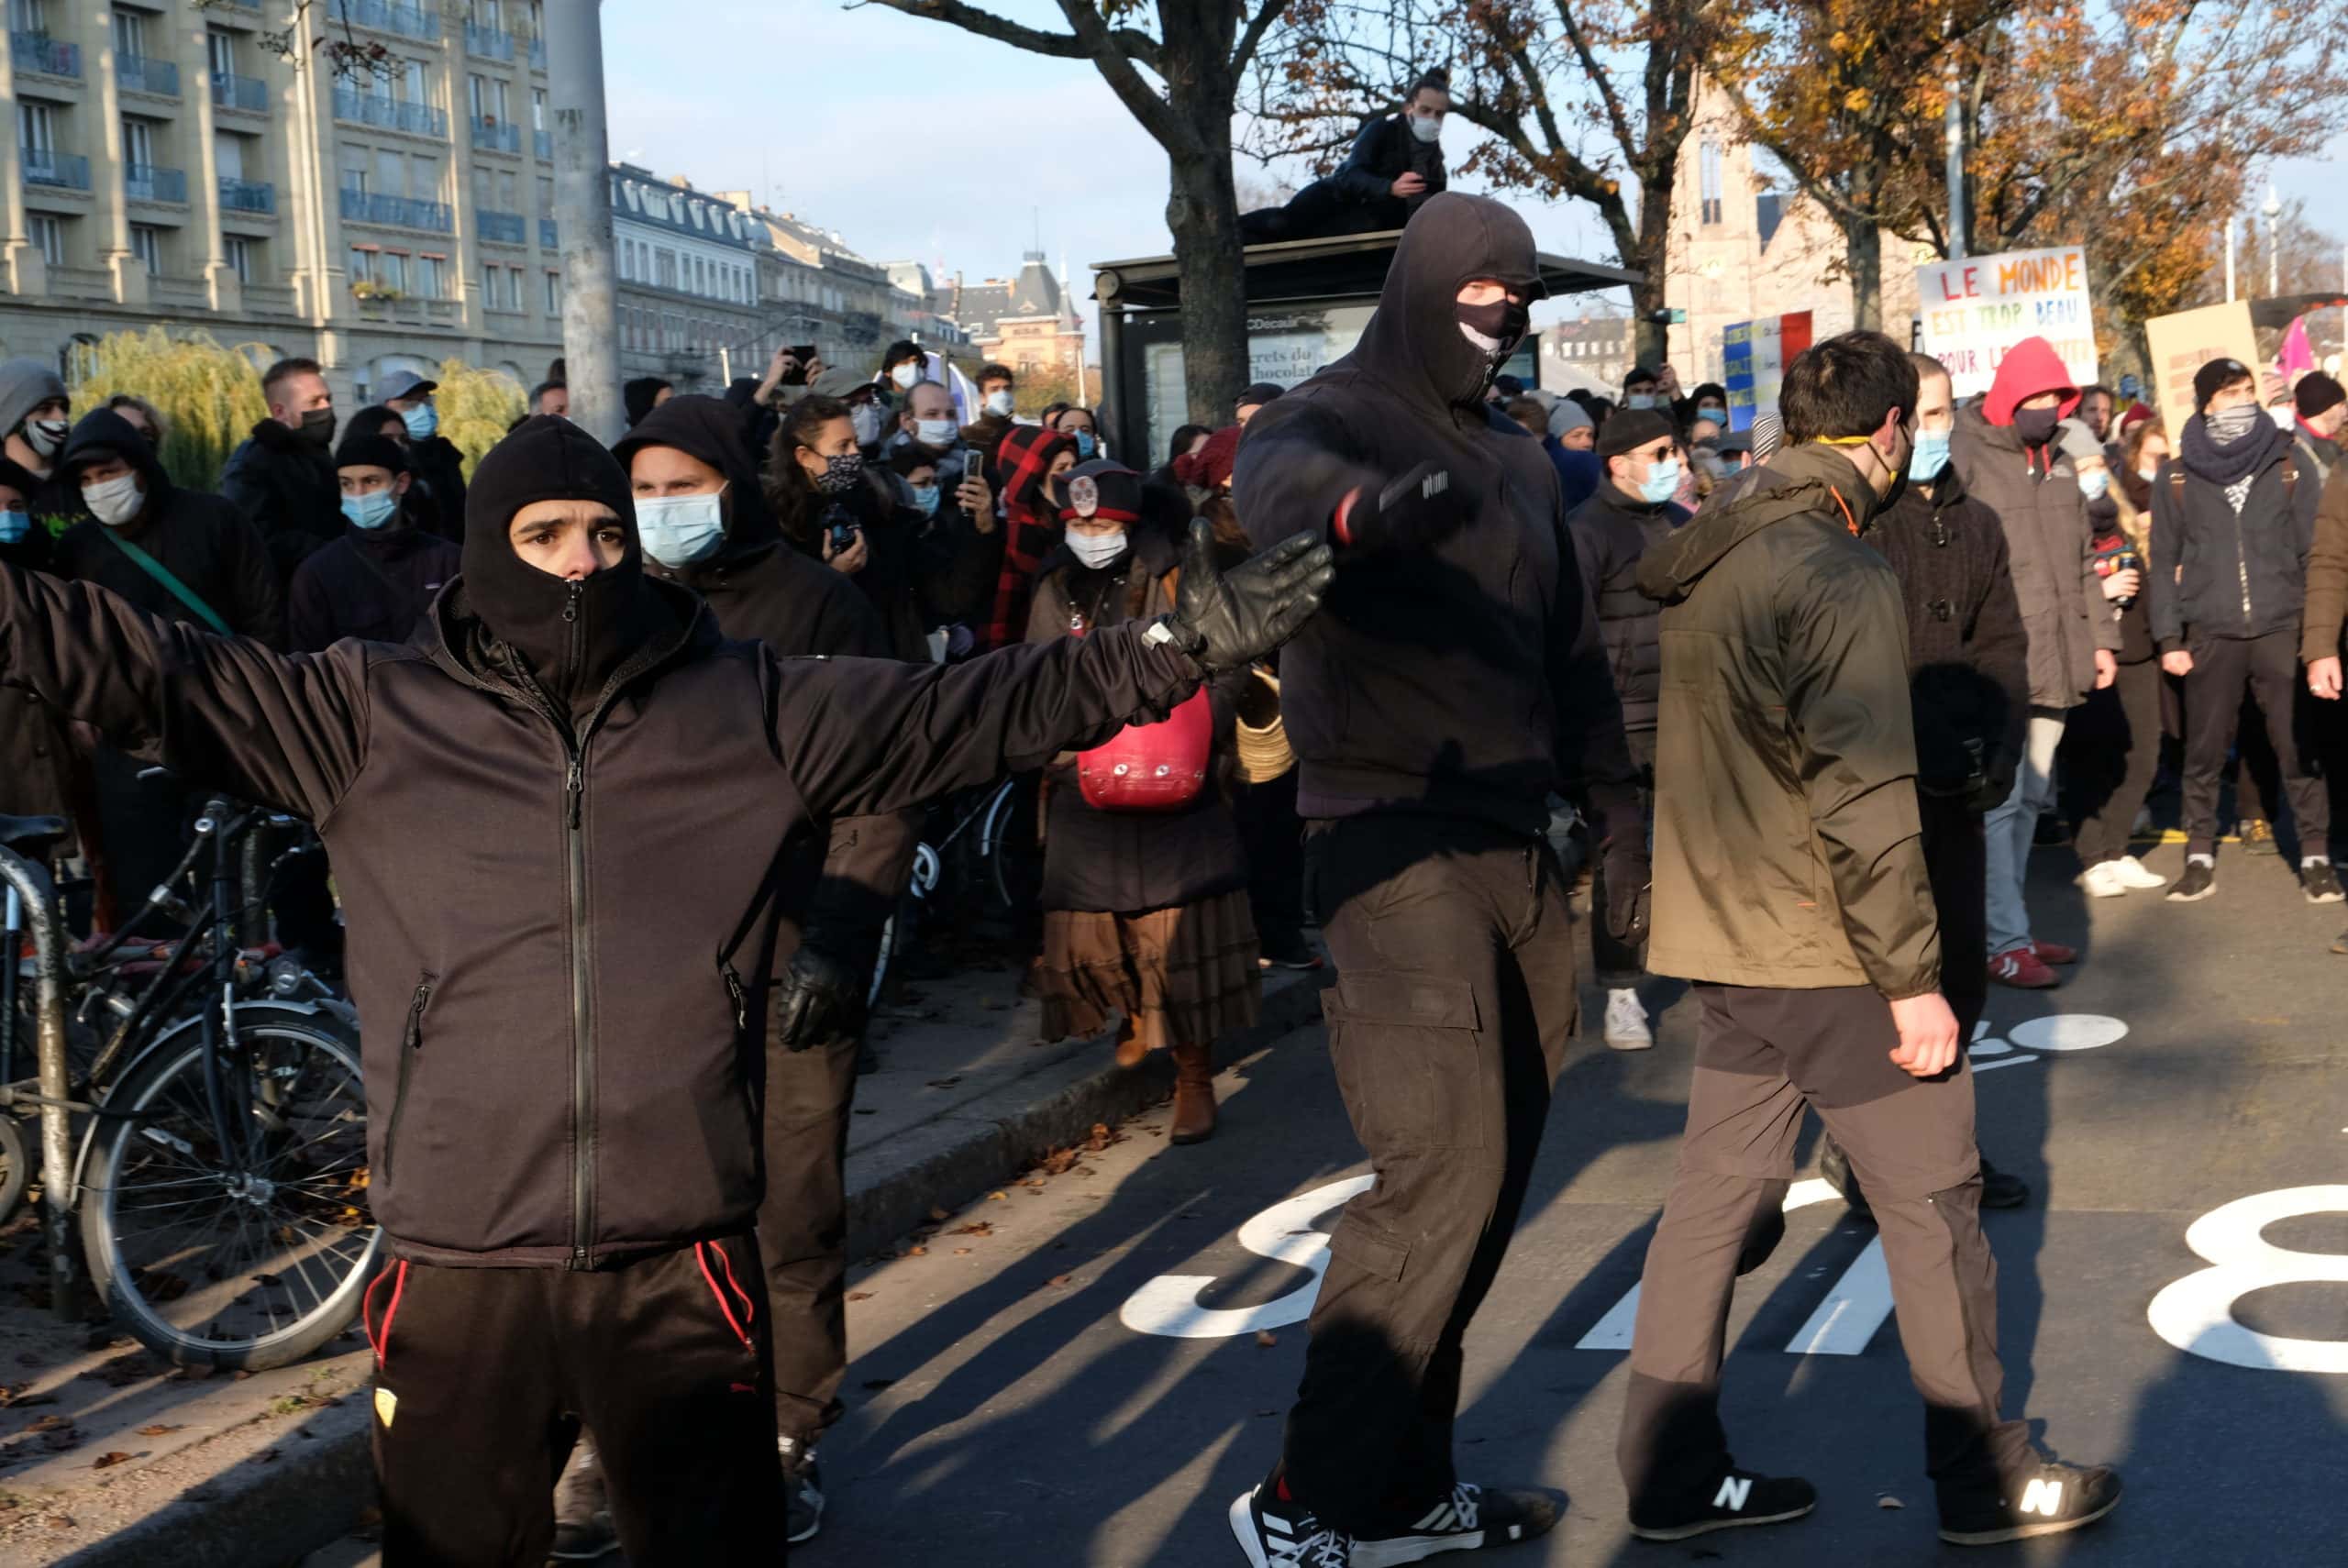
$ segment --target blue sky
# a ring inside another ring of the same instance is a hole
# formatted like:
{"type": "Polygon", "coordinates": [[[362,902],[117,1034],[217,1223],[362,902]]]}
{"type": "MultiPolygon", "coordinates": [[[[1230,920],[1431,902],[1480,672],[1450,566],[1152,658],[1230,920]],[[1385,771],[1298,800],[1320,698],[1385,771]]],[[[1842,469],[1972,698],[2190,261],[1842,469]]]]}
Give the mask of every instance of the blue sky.
{"type": "MultiPolygon", "coordinates": [[[[1117,102],[1089,62],[1047,59],[872,5],[849,11],[829,0],[604,0],[603,14],[612,153],[666,174],[683,174],[703,189],[748,189],[775,207],[835,229],[874,260],[918,259],[973,280],[1014,272],[1036,229],[1056,269],[1064,254],[1083,295],[1087,263],[1169,249],[1163,215],[1168,174],[1164,154],[1117,102]]],[[[1603,230],[1582,203],[1523,205],[1544,249],[1608,260],[1603,230]]],[[[2283,195],[2306,197],[2314,221],[2323,224],[2348,156],[2345,136],[2323,158],[2277,171],[2283,195]]],[[[1036,27],[1062,28],[1051,0],[991,0],[991,9],[1036,27]]],[[[1471,127],[1448,129],[1445,149],[1455,167],[1468,153],[1471,127]]],[[[1239,178],[1263,177],[1252,160],[1240,158],[1239,178]]]]}

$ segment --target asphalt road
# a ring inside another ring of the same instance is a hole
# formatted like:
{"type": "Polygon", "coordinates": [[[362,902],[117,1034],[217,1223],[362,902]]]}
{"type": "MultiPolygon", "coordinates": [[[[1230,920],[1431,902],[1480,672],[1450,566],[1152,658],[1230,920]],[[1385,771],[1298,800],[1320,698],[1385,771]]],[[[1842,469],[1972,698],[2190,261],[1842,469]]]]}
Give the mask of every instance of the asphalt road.
{"type": "MultiPolygon", "coordinates": [[[[2278,861],[2229,856],[2217,899],[2186,907],[2139,895],[2084,909],[2062,850],[2041,856],[2039,934],[2084,944],[2088,955],[2058,992],[1999,992],[1977,1061],[1984,1147],[2038,1189],[2032,1208],[1986,1217],[1999,1259],[2008,1408],[2031,1415],[2061,1457],[2121,1465],[2130,1492],[2118,1515],[2084,1535],[1971,1554],[1937,1543],[1913,1393],[1871,1268],[1871,1231],[1830,1200],[1795,1209],[1776,1256],[1740,1290],[1725,1412],[1742,1462],[1813,1478],[1823,1500],[1810,1520],[1669,1547],[1631,1540],[1611,1453],[1626,1359],[1612,1339],[1670,1173],[1682,1114],[1694,1009],[1667,1010],[1653,1053],[1616,1055],[1591,1038],[1569,1057],[1531,1198],[1507,1266],[1470,1335],[1458,1456],[1466,1478],[1560,1488],[1570,1513],[1553,1538],[1493,1554],[1509,1563],[1912,1564],[1974,1560],[2120,1565],[2339,1562],[2339,1473],[2348,1423],[2348,1110],[2342,1026],[2348,962],[2325,951],[2348,912],[2306,907],[2278,861]]],[[[1224,1510],[1269,1463],[1303,1358],[1302,1296],[1346,1181],[1365,1176],[1314,1030],[1232,1069],[1222,1132],[1200,1148],[1167,1147],[1160,1113],[1064,1173],[1007,1188],[903,1245],[923,1250],[860,1268],[852,1288],[851,1412],[823,1449],[832,1510],[823,1537],[793,1556],[810,1565],[1239,1564],[1224,1510]]],[[[2174,876],[2176,848],[2151,862],[2174,876]]]]}

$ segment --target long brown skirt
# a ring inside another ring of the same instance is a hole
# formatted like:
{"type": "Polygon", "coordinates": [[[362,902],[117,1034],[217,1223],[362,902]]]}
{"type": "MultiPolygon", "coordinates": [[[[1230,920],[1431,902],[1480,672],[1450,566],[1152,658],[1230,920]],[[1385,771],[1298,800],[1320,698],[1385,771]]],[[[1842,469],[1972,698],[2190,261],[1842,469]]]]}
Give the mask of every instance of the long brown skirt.
{"type": "Polygon", "coordinates": [[[1034,969],[1035,991],[1045,1002],[1046,1038],[1097,1033],[1116,1012],[1127,1018],[1126,1035],[1146,1049],[1210,1043],[1225,1032],[1257,1021],[1261,991],[1260,948],[1244,889],[1175,907],[1135,914],[1051,911],[1045,913],[1043,952],[1034,969]]]}

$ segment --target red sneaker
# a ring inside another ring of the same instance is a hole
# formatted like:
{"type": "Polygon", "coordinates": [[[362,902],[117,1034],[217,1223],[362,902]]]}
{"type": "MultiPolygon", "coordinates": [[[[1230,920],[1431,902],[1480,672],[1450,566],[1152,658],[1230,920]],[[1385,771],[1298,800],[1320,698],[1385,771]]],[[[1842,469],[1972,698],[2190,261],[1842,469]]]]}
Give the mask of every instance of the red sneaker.
{"type": "Polygon", "coordinates": [[[2029,944],[2030,951],[2042,964],[2051,966],[2065,966],[2076,963],[2078,956],[2077,949],[2062,944],[2033,939],[2029,944]]]}
{"type": "Polygon", "coordinates": [[[1988,965],[1988,975],[1992,980],[2019,988],[2049,988],[2059,985],[2058,977],[2028,947],[2018,947],[1999,954],[1991,958],[1988,965]]]}

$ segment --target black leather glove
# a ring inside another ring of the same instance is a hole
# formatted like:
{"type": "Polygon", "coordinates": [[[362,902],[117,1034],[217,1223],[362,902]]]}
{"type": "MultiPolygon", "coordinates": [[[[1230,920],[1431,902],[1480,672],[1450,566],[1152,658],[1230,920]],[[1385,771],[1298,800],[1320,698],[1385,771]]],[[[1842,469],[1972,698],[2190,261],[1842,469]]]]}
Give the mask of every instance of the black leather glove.
{"type": "Polygon", "coordinates": [[[1358,491],[1333,525],[1333,534],[1348,547],[1366,551],[1426,546],[1452,534],[1473,520],[1474,510],[1463,490],[1454,486],[1447,469],[1424,461],[1387,484],[1374,495],[1358,491]]]}
{"type": "Polygon", "coordinates": [[[1617,942],[1629,946],[1645,939],[1650,924],[1651,867],[1643,829],[1634,821],[1633,833],[1614,835],[1606,842],[1601,852],[1606,897],[1605,921],[1609,934],[1617,942]]]}
{"type": "Polygon", "coordinates": [[[1150,630],[1151,641],[1175,641],[1213,676],[1244,668],[1285,643],[1315,613],[1335,572],[1333,552],[1311,532],[1293,535],[1224,574],[1215,566],[1211,527],[1202,518],[1192,522],[1179,582],[1175,610],[1150,630]]]}
{"type": "Polygon", "coordinates": [[[822,1043],[856,1037],[863,1027],[867,988],[864,978],[852,965],[814,947],[802,945],[793,955],[780,983],[775,1004],[778,1038],[788,1050],[803,1051],[822,1043]]]}

